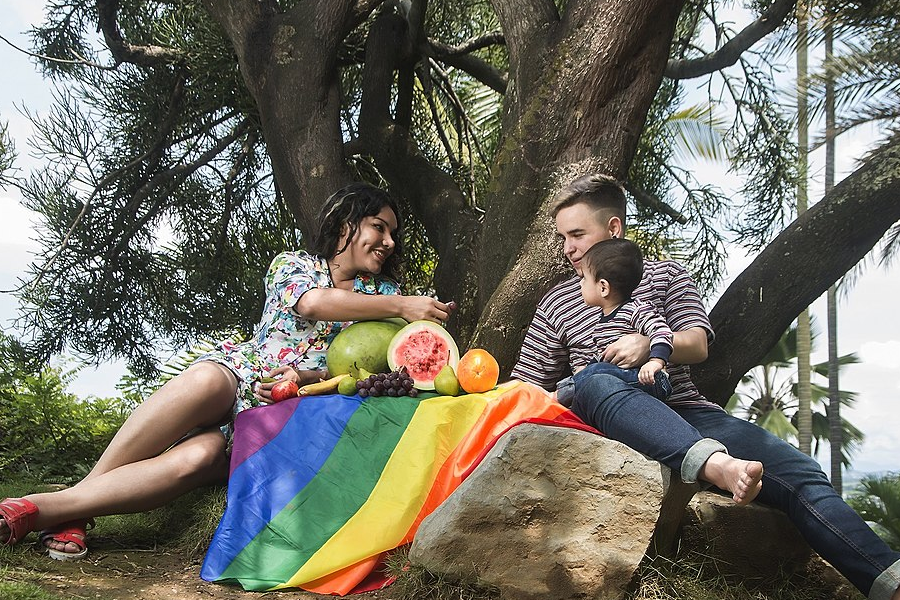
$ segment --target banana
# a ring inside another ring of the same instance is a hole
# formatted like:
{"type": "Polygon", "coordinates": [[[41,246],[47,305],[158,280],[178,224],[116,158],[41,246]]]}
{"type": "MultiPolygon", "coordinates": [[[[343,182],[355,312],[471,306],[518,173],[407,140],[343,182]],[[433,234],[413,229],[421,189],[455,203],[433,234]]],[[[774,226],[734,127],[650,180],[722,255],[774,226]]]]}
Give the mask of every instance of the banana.
{"type": "Polygon", "coordinates": [[[299,388],[298,395],[302,396],[307,395],[318,395],[336,392],[340,381],[351,376],[345,373],[334,377],[311,384],[307,384],[299,388]]]}

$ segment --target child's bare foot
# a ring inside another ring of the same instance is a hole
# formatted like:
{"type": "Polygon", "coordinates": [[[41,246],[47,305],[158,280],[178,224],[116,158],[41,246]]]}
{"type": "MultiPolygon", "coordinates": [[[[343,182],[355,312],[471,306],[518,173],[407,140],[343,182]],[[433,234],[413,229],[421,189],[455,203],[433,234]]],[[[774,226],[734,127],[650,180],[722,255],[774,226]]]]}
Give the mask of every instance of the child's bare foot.
{"type": "Polygon", "coordinates": [[[715,452],[709,458],[699,473],[700,478],[713,484],[721,489],[731,492],[735,503],[742,506],[750,503],[758,494],[762,488],[763,464],[757,461],[748,461],[732,457],[724,452],[715,452]]]}

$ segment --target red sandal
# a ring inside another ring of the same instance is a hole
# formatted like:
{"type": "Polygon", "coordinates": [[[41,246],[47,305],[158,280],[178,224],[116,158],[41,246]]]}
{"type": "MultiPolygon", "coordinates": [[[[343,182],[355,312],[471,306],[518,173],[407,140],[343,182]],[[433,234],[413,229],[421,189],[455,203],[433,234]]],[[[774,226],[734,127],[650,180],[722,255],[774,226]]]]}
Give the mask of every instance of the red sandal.
{"type": "Polygon", "coordinates": [[[39,511],[36,505],[26,499],[20,498],[9,498],[0,502],[0,516],[5,522],[9,530],[9,534],[7,538],[3,543],[6,545],[12,545],[17,543],[23,539],[28,533],[32,531],[39,511]]]}
{"type": "Polygon", "coordinates": [[[39,535],[41,543],[45,546],[51,559],[63,561],[72,561],[80,559],[87,555],[86,536],[86,531],[94,527],[94,519],[79,519],[58,524],[52,528],[41,531],[39,535]],[[77,552],[71,553],[46,547],[46,542],[49,538],[56,542],[74,543],[81,549],[77,552]]]}

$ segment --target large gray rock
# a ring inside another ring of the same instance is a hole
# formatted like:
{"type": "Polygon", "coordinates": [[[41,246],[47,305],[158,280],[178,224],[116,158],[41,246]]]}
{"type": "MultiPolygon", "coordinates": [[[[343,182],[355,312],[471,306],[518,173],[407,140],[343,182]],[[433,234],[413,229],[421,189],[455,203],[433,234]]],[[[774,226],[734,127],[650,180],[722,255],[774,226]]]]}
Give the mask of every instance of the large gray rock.
{"type": "Polygon", "coordinates": [[[613,440],[576,430],[524,424],[506,433],[463,484],[436,510],[422,522],[409,554],[411,562],[458,580],[475,580],[498,588],[504,598],[526,599],[621,598],[637,567],[648,550],[659,520],[662,547],[669,548],[685,507],[696,488],[670,479],[670,470],[613,440]]]}

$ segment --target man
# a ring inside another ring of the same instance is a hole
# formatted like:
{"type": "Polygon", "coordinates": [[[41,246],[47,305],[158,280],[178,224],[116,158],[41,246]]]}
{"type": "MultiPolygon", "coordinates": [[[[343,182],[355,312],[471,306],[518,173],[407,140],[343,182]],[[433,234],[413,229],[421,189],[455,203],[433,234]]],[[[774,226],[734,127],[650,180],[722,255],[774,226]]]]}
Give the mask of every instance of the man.
{"type": "MultiPolygon", "coordinates": [[[[817,462],[761,428],[725,413],[721,408],[705,399],[691,382],[689,365],[705,360],[713,333],[699,295],[686,270],[673,261],[646,261],[643,278],[632,297],[653,303],[674,332],[670,374],[673,392],[665,404],[613,376],[590,368],[596,327],[600,326],[598,308],[585,305],[580,295],[581,257],[594,243],[624,235],[626,201],[623,189],[614,179],[601,175],[591,175],[578,178],[555,196],[551,208],[566,256],[578,275],[554,287],[541,299],[511,376],[550,389],[556,384],[574,387],[573,412],[608,436],[682,473],[684,481],[704,480],[731,492],[738,503],[758,492],[757,500],[785,512],[811,546],[872,600],[900,600],[900,553],[891,550],[835,492],[817,462]],[[752,485],[757,472],[762,485],[760,490],[752,485]],[[568,369],[574,373],[571,379],[559,381],[568,369]],[[758,460],[764,465],[764,473],[753,464],[758,460]]],[[[633,333],[608,346],[602,360],[627,368],[644,363],[649,358],[649,338],[633,333]]]]}

